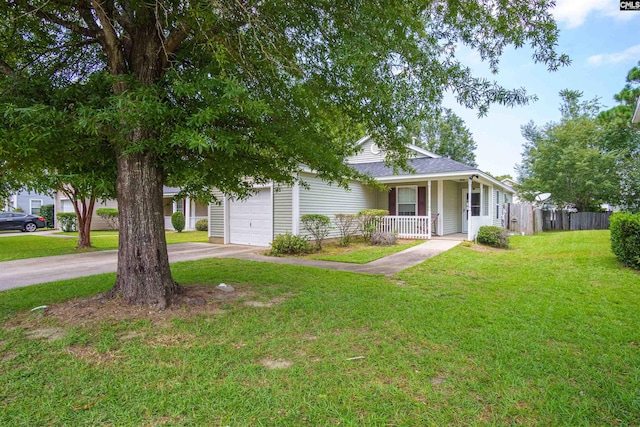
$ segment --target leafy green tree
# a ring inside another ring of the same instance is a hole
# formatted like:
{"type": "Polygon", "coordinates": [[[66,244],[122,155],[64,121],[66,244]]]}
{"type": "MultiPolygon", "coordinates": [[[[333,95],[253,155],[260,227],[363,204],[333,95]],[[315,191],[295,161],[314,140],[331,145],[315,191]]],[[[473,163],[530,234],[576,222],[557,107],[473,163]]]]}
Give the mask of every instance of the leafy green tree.
{"type": "Polygon", "coordinates": [[[70,83],[64,86],[59,86],[49,79],[31,79],[23,81],[1,80],[3,93],[0,113],[6,118],[0,129],[0,148],[6,168],[23,187],[43,193],[59,192],[70,200],[77,216],[78,239],[77,248],[81,249],[91,247],[91,221],[96,201],[115,197],[115,184],[116,170],[113,150],[105,134],[86,128],[85,109],[99,109],[105,107],[104,99],[110,96],[110,85],[103,74],[95,73],[87,81],[70,83]]]}
{"type": "Polygon", "coordinates": [[[459,162],[475,167],[477,166],[475,154],[475,150],[477,146],[470,131],[466,126],[463,120],[450,109],[445,109],[441,112],[420,122],[413,131],[408,131],[413,136],[417,136],[415,141],[417,145],[421,146],[430,151],[441,156],[448,157],[459,162]]]}
{"type": "MultiPolygon", "coordinates": [[[[396,154],[399,165],[408,156],[398,129],[428,116],[441,101],[445,89],[453,92],[461,104],[486,112],[492,102],[507,105],[525,104],[530,98],[522,89],[508,90],[490,81],[473,77],[469,68],[456,59],[455,46],[461,43],[479,52],[495,71],[505,46],[530,44],[535,59],[553,70],[569,62],[567,57],[554,52],[559,33],[549,11],[553,1],[526,0],[496,6],[481,0],[440,2],[414,1],[393,3],[259,0],[224,2],[169,0],[141,1],[127,0],[51,1],[19,0],[0,3],[0,63],[2,104],[7,118],[18,112],[14,107],[35,111],[47,101],[30,97],[30,87],[62,88],[106,81],[110,87],[109,96],[53,109],[62,115],[75,110],[80,134],[108,141],[103,158],[115,166],[120,228],[117,277],[111,295],[119,294],[127,302],[165,307],[178,290],[169,269],[162,215],[162,184],[178,186],[197,199],[209,198],[213,187],[229,194],[248,195],[253,185],[268,182],[292,183],[300,164],[305,164],[324,178],[344,185],[359,174],[344,164],[344,158],[356,152],[357,130],[364,126],[384,150],[396,154]]],[[[52,149],[58,139],[54,128],[40,136],[42,150],[52,149]]],[[[85,141],[73,138],[81,148],[85,141]]]]}
{"type": "Polygon", "coordinates": [[[614,198],[618,187],[618,179],[616,173],[617,153],[606,149],[603,143],[604,132],[596,120],[600,107],[597,100],[581,101],[581,92],[565,90],[560,93],[562,99],[561,112],[561,119],[558,123],[551,122],[540,128],[532,122],[522,127],[522,135],[527,141],[524,146],[523,161],[518,167],[519,179],[518,191],[525,200],[533,200],[537,193],[551,192],[551,201],[560,206],[570,205],[580,211],[588,211],[599,210],[602,203],[609,202],[614,198]]]}
{"type": "Polygon", "coordinates": [[[603,144],[607,149],[617,153],[616,173],[620,181],[616,199],[613,203],[617,204],[630,211],[640,211],[640,128],[638,124],[631,123],[632,117],[635,110],[637,101],[640,96],[640,67],[636,66],[631,69],[627,75],[625,88],[613,97],[620,104],[610,109],[602,112],[598,116],[599,125],[603,128],[603,144]]]}

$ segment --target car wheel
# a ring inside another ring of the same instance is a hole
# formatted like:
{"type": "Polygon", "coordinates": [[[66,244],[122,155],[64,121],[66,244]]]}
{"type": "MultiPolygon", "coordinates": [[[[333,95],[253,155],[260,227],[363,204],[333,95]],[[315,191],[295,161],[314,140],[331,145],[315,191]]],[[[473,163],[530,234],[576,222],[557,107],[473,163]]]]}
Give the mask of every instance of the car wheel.
{"type": "Polygon", "coordinates": [[[34,232],[37,230],[37,226],[35,223],[29,222],[24,225],[24,231],[30,232],[34,232]]]}

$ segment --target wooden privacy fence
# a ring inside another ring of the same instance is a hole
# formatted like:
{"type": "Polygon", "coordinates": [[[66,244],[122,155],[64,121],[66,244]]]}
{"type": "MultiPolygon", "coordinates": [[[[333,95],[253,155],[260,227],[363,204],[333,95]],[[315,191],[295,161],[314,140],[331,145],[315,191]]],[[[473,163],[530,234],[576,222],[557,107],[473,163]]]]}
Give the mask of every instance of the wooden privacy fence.
{"type": "Polygon", "coordinates": [[[530,204],[514,204],[510,203],[505,205],[504,210],[504,228],[511,232],[519,234],[523,233],[527,235],[534,234],[534,207],[530,204]]]}
{"type": "Polygon", "coordinates": [[[602,230],[609,229],[609,219],[612,212],[570,212],[558,210],[546,210],[542,212],[545,219],[543,223],[543,230],[602,230]]]}
{"type": "Polygon", "coordinates": [[[527,235],[549,230],[600,230],[609,229],[609,222],[610,212],[571,212],[564,210],[544,210],[537,208],[530,204],[506,204],[504,208],[505,229],[518,234],[523,233],[527,235]]]}

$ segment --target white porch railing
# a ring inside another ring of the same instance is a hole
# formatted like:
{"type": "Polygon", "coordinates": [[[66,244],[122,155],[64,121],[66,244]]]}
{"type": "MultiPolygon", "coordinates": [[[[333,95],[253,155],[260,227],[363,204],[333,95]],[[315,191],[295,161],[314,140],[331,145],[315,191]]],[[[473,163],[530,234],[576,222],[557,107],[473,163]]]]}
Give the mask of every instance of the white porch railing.
{"type": "Polygon", "coordinates": [[[469,240],[473,240],[476,238],[479,228],[483,226],[489,226],[493,225],[493,218],[490,216],[472,216],[469,226],[469,240]]]}
{"type": "MultiPolygon", "coordinates": [[[[392,233],[397,233],[398,238],[405,238],[424,239],[428,238],[428,229],[430,220],[430,216],[385,216],[380,218],[377,224],[376,231],[392,233]]],[[[433,235],[435,230],[431,230],[433,235]]]]}
{"type": "MultiPolygon", "coordinates": [[[[195,230],[195,223],[201,219],[207,219],[207,216],[194,216],[196,217],[185,218],[185,230],[195,230]]],[[[164,219],[165,229],[168,230],[173,230],[173,226],[171,220],[171,216],[165,216],[164,219]]]]}

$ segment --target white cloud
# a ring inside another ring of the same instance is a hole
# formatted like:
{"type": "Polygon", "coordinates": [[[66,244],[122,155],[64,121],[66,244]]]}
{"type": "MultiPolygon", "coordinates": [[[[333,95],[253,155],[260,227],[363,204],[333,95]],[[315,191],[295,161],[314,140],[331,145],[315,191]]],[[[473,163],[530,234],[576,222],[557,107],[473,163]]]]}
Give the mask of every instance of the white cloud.
{"type": "Polygon", "coordinates": [[[553,14],[556,20],[560,23],[566,24],[567,28],[575,28],[581,26],[585,21],[588,15],[592,13],[598,13],[618,19],[623,20],[628,20],[638,16],[638,14],[631,12],[619,11],[619,1],[609,0],[558,0],[556,6],[553,10],[553,14]]]}
{"type": "Polygon", "coordinates": [[[607,64],[624,62],[632,60],[637,60],[638,57],[640,57],[640,44],[629,47],[621,52],[611,53],[599,54],[588,57],[587,61],[591,65],[598,66],[607,64]]]}

